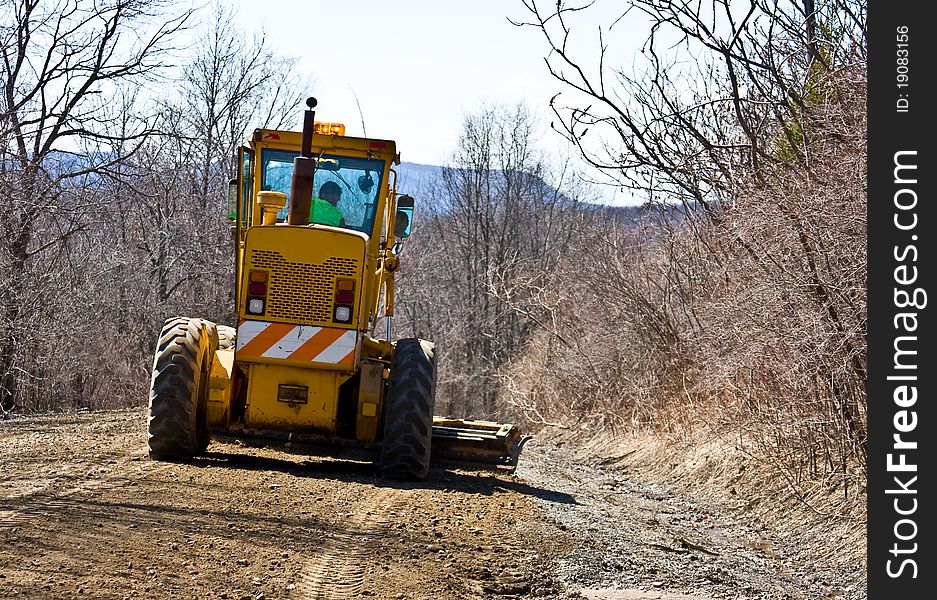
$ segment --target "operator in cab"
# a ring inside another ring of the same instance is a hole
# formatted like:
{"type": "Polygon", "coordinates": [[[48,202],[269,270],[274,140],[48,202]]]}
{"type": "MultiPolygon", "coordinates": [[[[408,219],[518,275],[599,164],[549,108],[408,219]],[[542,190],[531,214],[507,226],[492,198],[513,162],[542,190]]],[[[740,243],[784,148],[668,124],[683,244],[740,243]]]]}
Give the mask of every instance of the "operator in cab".
{"type": "Polygon", "coordinates": [[[318,197],[313,199],[310,217],[310,222],[337,227],[345,227],[344,217],[341,211],[338,207],[338,203],[341,198],[342,191],[338,184],[333,181],[327,181],[319,187],[318,197]]]}

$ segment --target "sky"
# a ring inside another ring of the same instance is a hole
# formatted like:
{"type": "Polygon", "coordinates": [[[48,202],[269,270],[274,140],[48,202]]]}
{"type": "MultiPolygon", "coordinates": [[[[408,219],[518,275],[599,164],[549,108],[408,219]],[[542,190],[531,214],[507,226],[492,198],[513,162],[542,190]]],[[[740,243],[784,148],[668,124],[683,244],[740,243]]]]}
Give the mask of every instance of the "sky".
{"type": "MultiPolygon", "coordinates": [[[[464,116],[487,103],[513,105],[523,101],[540,118],[542,133],[537,146],[554,156],[572,152],[550,128],[549,98],[564,88],[549,75],[544,63],[547,45],[539,29],[514,27],[507,19],[526,20],[529,16],[520,0],[401,0],[394,2],[375,0],[320,1],[316,0],[233,0],[241,26],[248,31],[264,29],[277,51],[298,58],[298,71],[315,79],[311,94],[318,99],[317,120],[344,122],[348,135],[364,135],[355,96],[360,103],[368,137],[394,139],[404,161],[428,164],[445,164],[455,149],[464,116]]],[[[601,0],[579,19],[578,51],[595,53],[598,47],[597,25],[611,23],[622,12],[622,2],[601,0]]],[[[647,33],[622,26],[618,26],[613,48],[620,65],[630,61],[635,48],[645,39],[647,33]]],[[[547,0],[540,2],[547,11],[553,3],[547,0]]]]}

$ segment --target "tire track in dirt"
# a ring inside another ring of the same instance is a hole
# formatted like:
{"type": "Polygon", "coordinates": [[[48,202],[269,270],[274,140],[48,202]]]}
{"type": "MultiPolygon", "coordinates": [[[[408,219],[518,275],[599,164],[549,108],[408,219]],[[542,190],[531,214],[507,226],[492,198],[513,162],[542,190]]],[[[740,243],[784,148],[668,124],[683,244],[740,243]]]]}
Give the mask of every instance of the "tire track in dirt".
{"type": "Polygon", "coordinates": [[[340,524],[341,529],[333,534],[324,544],[321,550],[307,561],[302,570],[296,592],[297,597],[303,599],[343,600],[360,597],[364,585],[365,565],[369,564],[368,556],[376,550],[378,541],[382,538],[390,523],[391,508],[404,500],[396,489],[381,488],[357,506],[357,511],[349,514],[347,519],[340,524]]]}
{"type": "Polygon", "coordinates": [[[144,460],[142,453],[128,456],[123,448],[103,454],[97,454],[71,464],[66,460],[53,456],[44,457],[35,473],[21,474],[16,479],[16,486],[5,491],[0,490],[0,529],[10,529],[22,526],[37,518],[47,517],[52,513],[75,506],[88,497],[136,485],[140,478],[157,474],[168,469],[173,465],[144,460]],[[107,468],[101,468],[102,460],[106,461],[107,468]]]}
{"type": "Polygon", "coordinates": [[[143,473],[154,472],[162,467],[143,461],[142,450],[131,449],[126,442],[135,438],[133,432],[122,429],[114,433],[114,424],[140,423],[128,410],[97,413],[82,412],[65,415],[48,415],[0,423],[0,455],[4,456],[5,471],[0,481],[0,530],[14,529],[62,509],[75,505],[80,497],[133,485],[143,473]],[[79,432],[92,435],[99,434],[104,441],[91,452],[76,451],[73,440],[79,432]]]}
{"type": "Polygon", "coordinates": [[[172,466],[166,463],[140,462],[132,458],[115,461],[113,472],[102,478],[92,478],[74,483],[70,482],[79,476],[73,472],[59,473],[45,479],[35,481],[33,486],[20,491],[7,494],[5,498],[0,498],[0,529],[9,529],[23,526],[38,518],[45,518],[52,514],[74,506],[90,494],[94,495],[136,485],[137,481],[143,476],[157,474],[172,466]],[[128,467],[133,463],[137,463],[134,469],[128,467]]]}

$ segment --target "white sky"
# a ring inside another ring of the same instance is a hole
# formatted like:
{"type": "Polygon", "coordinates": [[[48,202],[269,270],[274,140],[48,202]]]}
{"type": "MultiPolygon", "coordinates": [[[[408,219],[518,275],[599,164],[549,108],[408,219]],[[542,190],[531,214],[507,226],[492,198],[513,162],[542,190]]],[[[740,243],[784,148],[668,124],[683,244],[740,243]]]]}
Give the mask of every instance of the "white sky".
{"type": "MultiPolygon", "coordinates": [[[[368,136],[394,139],[404,161],[444,165],[455,148],[464,115],[484,103],[525,104],[542,119],[541,149],[554,154],[569,153],[559,136],[549,130],[549,98],[563,87],[550,76],[543,61],[547,46],[539,29],[515,27],[506,19],[527,20],[529,14],[519,0],[398,0],[321,1],[317,0],[233,0],[241,24],[248,32],[264,27],[269,39],[282,54],[299,58],[298,70],[315,79],[315,89],[308,91],[318,99],[317,120],[344,122],[349,135],[364,135],[352,88],[360,101],[368,136]]],[[[607,26],[621,13],[623,2],[601,0],[581,19],[576,40],[580,51],[596,51],[598,47],[597,25],[607,26]]],[[[631,63],[634,50],[646,37],[646,31],[626,31],[618,25],[612,48],[615,67],[631,63]]],[[[543,10],[550,10],[552,0],[543,0],[543,10]]]]}

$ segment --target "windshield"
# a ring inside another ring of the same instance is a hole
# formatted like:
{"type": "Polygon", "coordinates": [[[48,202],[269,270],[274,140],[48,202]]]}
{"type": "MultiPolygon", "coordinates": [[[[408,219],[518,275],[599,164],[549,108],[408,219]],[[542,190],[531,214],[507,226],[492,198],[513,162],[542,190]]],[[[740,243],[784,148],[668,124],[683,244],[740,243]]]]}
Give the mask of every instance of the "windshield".
{"type": "MultiPolygon", "coordinates": [[[[371,235],[384,168],[384,161],[377,159],[369,159],[323,154],[314,177],[311,221],[338,226],[363,232],[371,235]],[[333,204],[338,211],[331,208],[327,203],[333,204]]],[[[293,167],[293,159],[300,153],[286,150],[264,149],[261,155],[261,189],[281,192],[287,195],[287,205],[277,213],[277,222],[284,222],[288,214],[293,167]]]]}

